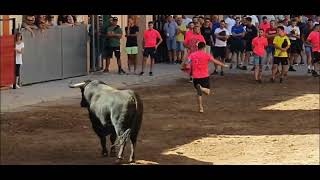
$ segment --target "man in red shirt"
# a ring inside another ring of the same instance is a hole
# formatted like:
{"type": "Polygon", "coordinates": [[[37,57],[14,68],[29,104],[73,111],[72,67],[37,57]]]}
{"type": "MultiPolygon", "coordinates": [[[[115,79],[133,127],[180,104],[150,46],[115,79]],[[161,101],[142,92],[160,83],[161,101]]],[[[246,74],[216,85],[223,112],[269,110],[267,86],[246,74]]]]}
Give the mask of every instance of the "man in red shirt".
{"type": "Polygon", "coordinates": [[[264,32],[268,32],[267,31],[270,27],[270,22],[269,24],[268,20],[266,16],[263,16],[262,20],[263,20],[260,25],[259,28],[259,29],[263,29],[264,32]]]}
{"type": "Polygon", "coordinates": [[[271,63],[272,62],[275,50],[275,48],[273,44],[273,40],[274,38],[277,34],[277,29],[275,25],[275,21],[271,20],[270,23],[270,28],[265,31],[266,37],[268,41],[268,45],[266,50],[267,52],[267,65],[265,71],[269,70],[269,66],[271,63]]]}
{"type": "Polygon", "coordinates": [[[262,83],[262,60],[265,54],[265,48],[267,47],[268,43],[267,38],[264,37],[264,31],[265,30],[261,29],[259,31],[259,36],[254,38],[252,41],[252,46],[254,55],[255,73],[254,71],[255,79],[258,83],[262,83]]]}
{"type": "Polygon", "coordinates": [[[312,70],[312,75],[315,77],[319,77],[319,73],[316,71],[319,71],[320,55],[320,24],[316,24],[314,27],[314,29],[309,35],[306,41],[310,43],[312,47],[312,51],[313,61],[314,70],[312,70]]]}
{"type": "Polygon", "coordinates": [[[205,42],[199,42],[197,46],[198,46],[198,50],[197,51],[190,54],[188,58],[191,63],[193,82],[195,89],[196,87],[198,98],[199,112],[202,113],[204,112],[202,101],[202,93],[209,95],[210,93],[210,85],[208,69],[208,62],[212,62],[221,66],[228,67],[225,64],[213,58],[214,57],[210,54],[205,52],[205,48],[206,46],[205,42]]]}
{"type": "Polygon", "coordinates": [[[149,56],[150,56],[151,61],[150,62],[150,68],[149,75],[151,76],[153,75],[152,71],[153,65],[155,58],[157,48],[161,43],[163,41],[161,37],[159,32],[157,30],[153,29],[153,22],[151,21],[149,22],[148,23],[148,29],[144,31],[143,42],[143,48],[144,46],[143,52],[144,60],[143,58],[142,69],[140,75],[143,75],[144,73],[144,67],[149,56]],[[157,39],[159,39],[159,41],[157,44],[157,39]]]}
{"type": "MultiPolygon", "coordinates": [[[[193,33],[188,34],[185,39],[184,44],[184,45],[187,49],[187,56],[194,52],[198,50],[198,48],[197,46],[199,42],[204,42],[205,44],[205,40],[204,38],[201,34],[200,26],[198,24],[196,25],[195,25],[193,29],[193,33]]],[[[184,71],[185,69],[187,73],[190,73],[190,82],[192,82],[192,79],[191,74],[192,68],[188,67],[184,68],[184,71]]],[[[189,66],[184,63],[182,63],[182,67],[189,66]]]]}

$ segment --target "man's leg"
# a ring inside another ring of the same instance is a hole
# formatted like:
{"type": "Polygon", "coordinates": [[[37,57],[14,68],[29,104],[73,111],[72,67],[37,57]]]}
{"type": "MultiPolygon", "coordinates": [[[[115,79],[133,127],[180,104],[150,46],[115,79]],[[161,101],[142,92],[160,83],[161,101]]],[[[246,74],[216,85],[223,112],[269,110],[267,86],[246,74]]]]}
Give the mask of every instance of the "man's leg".
{"type": "Polygon", "coordinates": [[[131,67],[130,67],[132,63],[132,55],[130,54],[128,54],[128,62],[127,60],[128,70],[130,74],[131,72],[131,67]]]}

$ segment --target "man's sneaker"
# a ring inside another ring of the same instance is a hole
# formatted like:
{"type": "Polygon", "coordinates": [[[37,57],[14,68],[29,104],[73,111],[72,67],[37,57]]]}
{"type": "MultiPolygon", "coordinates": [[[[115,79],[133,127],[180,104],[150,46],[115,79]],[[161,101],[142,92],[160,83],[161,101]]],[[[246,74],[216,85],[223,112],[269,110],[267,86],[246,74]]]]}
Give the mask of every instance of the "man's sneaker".
{"type": "Polygon", "coordinates": [[[153,73],[151,72],[149,72],[149,76],[153,76],[153,73]]]}
{"type": "Polygon", "coordinates": [[[237,64],[236,69],[241,69],[240,65],[238,65],[237,64]]]}
{"type": "Polygon", "coordinates": [[[288,70],[289,71],[296,71],[291,65],[288,70]]]}
{"type": "Polygon", "coordinates": [[[144,72],[140,72],[139,74],[140,76],[144,75],[144,72]]]}
{"type": "Polygon", "coordinates": [[[19,88],[17,89],[22,88],[17,84],[16,84],[16,88],[19,88]]]}
{"type": "Polygon", "coordinates": [[[280,83],[284,82],[283,81],[283,78],[280,78],[280,83]]]}
{"type": "Polygon", "coordinates": [[[126,74],[126,73],[123,69],[119,69],[118,74],[126,74]]]}
{"type": "Polygon", "coordinates": [[[229,69],[232,69],[233,65],[234,64],[230,64],[229,69]]]}
{"type": "Polygon", "coordinates": [[[224,76],[224,72],[222,70],[220,73],[221,76],[224,76]]]}
{"type": "Polygon", "coordinates": [[[272,78],[271,77],[270,82],[274,83],[276,81],[272,78]]]}
{"type": "Polygon", "coordinates": [[[269,71],[269,66],[266,66],[265,71],[269,71]]]}
{"type": "Polygon", "coordinates": [[[312,76],[314,77],[318,77],[320,75],[314,70],[312,70],[312,76]]]}
{"type": "Polygon", "coordinates": [[[242,65],[241,70],[247,70],[247,66],[243,66],[242,65]]]}
{"type": "Polygon", "coordinates": [[[213,71],[215,72],[211,73],[211,75],[215,75],[219,73],[215,70],[213,71]]]}
{"type": "Polygon", "coordinates": [[[312,72],[311,69],[308,69],[307,73],[310,74],[312,72]]]}
{"type": "Polygon", "coordinates": [[[255,66],[253,66],[253,69],[252,67],[251,71],[255,71],[255,66]]]}
{"type": "Polygon", "coordinates": [[[193,78],[191,77],[190,76],[189,82],[192,83],[193,82],[193,78]]]}

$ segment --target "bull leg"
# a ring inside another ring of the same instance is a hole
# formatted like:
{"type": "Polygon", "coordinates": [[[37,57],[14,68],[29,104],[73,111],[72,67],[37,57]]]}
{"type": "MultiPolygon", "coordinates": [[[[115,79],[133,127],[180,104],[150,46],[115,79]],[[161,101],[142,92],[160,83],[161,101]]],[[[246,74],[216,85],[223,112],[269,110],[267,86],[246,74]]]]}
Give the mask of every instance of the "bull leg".
{"type": "Polygon", "coordinates": [[[135,161],[135,154],[136,140],[136,136],[132,136],[130,137],[131,143],[131,152],[129,160],[129,163],[134,163],[135,161]]]}
{"type": "Polygon", "coordinates": [[[123,159],[123,154],[126,144],[126,142],[124,142],[124,144],[120,146],[120,149],[118,155],[118,159],[121,160],[123,159]]]}
{"type": "MultiPolygon", "coordinates": [[[[117,136],[115,132],[112,132],[110,136],[110,140],[112,145],[114,145],[115,141],[116,141],[117,136]]],[[[116,151],[115,146],[114,146],[112,147],[111,148],[110,153],[110,157],[116,157],[116,151]]]]}
{"type": "Polygon", "coordinates": [[[106,146],[106,137],[104,136],[99,136],[102,148],[102,156],[107,157],[108,156],[108,152],[106,146]]]}

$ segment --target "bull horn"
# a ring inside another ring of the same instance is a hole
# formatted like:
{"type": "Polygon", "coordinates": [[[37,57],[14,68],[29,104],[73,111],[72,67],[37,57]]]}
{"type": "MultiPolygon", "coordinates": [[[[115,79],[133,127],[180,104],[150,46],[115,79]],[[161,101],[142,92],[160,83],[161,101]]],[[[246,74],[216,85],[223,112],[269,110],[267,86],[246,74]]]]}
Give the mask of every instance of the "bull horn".
{"type": "Polygon", "coordinates": [[[85,85],[85,82],[81,82],[81,83],[74,84],[70,84],[69,87],[72,88],[77,88],[85,85]]]}

